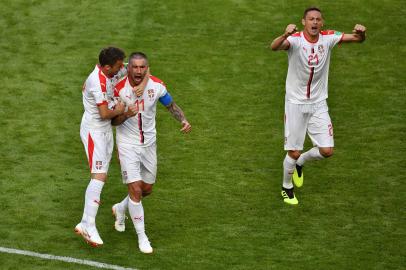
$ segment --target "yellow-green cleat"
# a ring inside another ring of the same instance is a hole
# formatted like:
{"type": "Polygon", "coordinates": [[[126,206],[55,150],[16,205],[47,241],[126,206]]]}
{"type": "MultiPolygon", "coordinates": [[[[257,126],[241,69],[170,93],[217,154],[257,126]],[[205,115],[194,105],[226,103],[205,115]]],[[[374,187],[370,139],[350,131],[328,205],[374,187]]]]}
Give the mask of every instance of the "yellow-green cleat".
{"type": "Polygon", "coordinates": [[[292,178],[293,182],[294,183],[296,187],[300,188],[303,184],[304,179],[303,166],[296,165],[296,167],[293,174],[292,178]]]}
{"type": "Polygon", "coordinates": [[[292,205],[297,205],[298,203],[298,201],[293,191],[293,188],[289,189],[282,187],[282,189],[281,194],[283,198],[285,203],[292,205]]]}

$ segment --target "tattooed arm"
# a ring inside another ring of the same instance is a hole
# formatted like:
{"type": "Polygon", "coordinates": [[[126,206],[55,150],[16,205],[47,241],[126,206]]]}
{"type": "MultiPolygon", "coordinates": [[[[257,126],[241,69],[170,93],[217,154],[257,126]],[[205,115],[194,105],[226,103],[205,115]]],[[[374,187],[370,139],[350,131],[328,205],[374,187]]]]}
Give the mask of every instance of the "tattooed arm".
{"type": "Polygon", "coordinates": [[[171,102],[168,106],[166,106],[168,110],[173,116],[174,118],[180,122],[181,122],[182,126],[182,128],[183,129],[179,130],[185,133],[189,133],[191,130],[191,126],[187,120],[186,119],[184,114],[182,110],[175,102],[171,102]]]}

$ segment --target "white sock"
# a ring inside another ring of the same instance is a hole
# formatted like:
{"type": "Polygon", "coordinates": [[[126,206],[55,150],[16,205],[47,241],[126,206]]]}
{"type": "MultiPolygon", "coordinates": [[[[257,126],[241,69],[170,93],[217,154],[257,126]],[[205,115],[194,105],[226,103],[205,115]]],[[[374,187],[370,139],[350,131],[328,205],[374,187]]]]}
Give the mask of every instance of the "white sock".
{"type": "Polygon", "coordinates": [[[139,242],[147,237],[145,233],[144,215],[144,211],[141,200],[140,202],[135,202],[129,198],[128,201],[128,209],[135,228],[136,232],[138,236],[138,240],[139,242]]]}
{"type": "Polygon", "coordinates": [[[117,210],[123,213],[127,213],[126,212],[128,208],[129,198],[128,194],[120,203],[118,203],[116,207],[118,208],[117,210]]]}
{"type": "Polygon", "coordinates": [[[93,179],[91,179],[86,190],[85,197],[85,201],[83,217],[81,222],[87,226],[95,226],[95,220],[100,203],[100,196],[103,186],[104,186],[104,182],[99,180],[93,179]]]}
{"type": "Polygon", "coordinates": [[[320,154],[318,147],[314,147],[304,153],[302,153],[297,161],[297,163],[299,166],[303,166],[305,162],[315,160],[320,160],[325,158],[320,154]]]}
{"type": "Polygon", "coordinates": [[[292,175],[294,171],[296,163],[296,160],[292,158],[287,154],[283,162],[283,187],[289,189],[293,188],[292,177],[292,175]]]}

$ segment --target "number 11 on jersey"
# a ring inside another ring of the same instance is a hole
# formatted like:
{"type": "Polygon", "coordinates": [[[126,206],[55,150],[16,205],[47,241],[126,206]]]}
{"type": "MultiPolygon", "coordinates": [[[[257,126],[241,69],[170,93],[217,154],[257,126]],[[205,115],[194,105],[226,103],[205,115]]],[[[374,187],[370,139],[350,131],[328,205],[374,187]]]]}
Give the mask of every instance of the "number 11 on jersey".
{"type": "Polygon", "coordinates": [[[138,100],[138,99],[135,101],[136,109],[141,112],[142,111],[144,111],[144,99],[138,100]]]}

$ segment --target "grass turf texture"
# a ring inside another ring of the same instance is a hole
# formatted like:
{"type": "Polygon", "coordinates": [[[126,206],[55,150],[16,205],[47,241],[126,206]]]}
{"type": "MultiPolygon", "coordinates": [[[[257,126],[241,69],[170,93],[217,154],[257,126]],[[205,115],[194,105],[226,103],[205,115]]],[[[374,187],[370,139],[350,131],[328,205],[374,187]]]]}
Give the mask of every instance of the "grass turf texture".
{"type": "MultiPolygon", "coordinates": [[[[187,1],[164,1],[55,1],[1,1],[0,22],[2,61],[2,97],[0,101],[1,144],[0,181],[0,246],[85,259],[141,269],[398,269],[405,263],[404,173],[405,131],[405,36],[393,30],[400,29],[406,13],[401,1],[288,1],[187,1]],[[125,196],[126,189],[121,183],[117,159],[113,157],[108,184],[104,187],[97,223],[105,245],[99,249],[92,249],[73,233],[73,228],[81,218],[84,193],[89,177],[79,133],[79,126],[82,114],[81,87],[87,75],[92,71],[100,49],[107,45],[116,45],[129,52],[140,50],[149,55],[152,73],[165,81],[172,95],[185,112],[193,127],[193,133],[184,137],[177,131],[180,127],[161,106],[158,111],[158,180],[152,196],[144,200],[147,230],[156,252],[151,256],[142,255],[138,250],[131,222],[127,221],[127,232],[114,232],[110,206],[125,196]],[[334,126],[336,147],[335,156],[328,160],[307,165],[304,187],[296,192],[301,205],[297,207],[285,206],[280,196],[283,152],[283,121],[284,83],[287,66],[286,52],[270,52],[266,45],[291,23],[299,25],[303,10],[310,5],[319,5],[324,11],[326,28],[349,32],[356,22],[368,26],[368,38],[364,44],[347,44],[334,49],[330,71],[330,88],[329,107],[334,126]]],[[[0,253],[0,269],[92,269],[88,267],[0,253]]]]}

